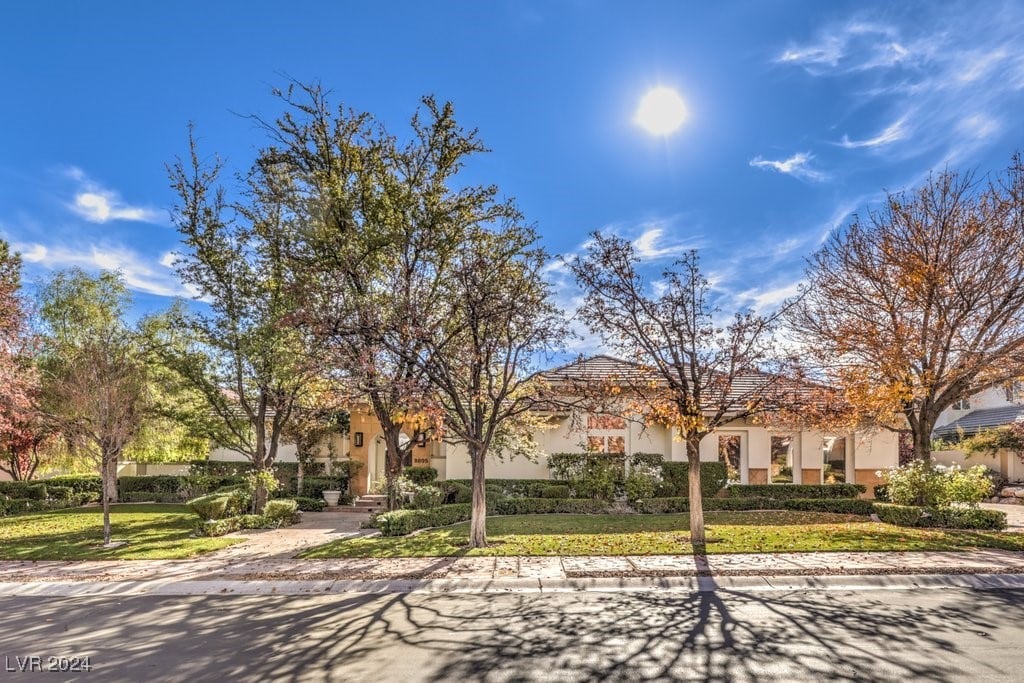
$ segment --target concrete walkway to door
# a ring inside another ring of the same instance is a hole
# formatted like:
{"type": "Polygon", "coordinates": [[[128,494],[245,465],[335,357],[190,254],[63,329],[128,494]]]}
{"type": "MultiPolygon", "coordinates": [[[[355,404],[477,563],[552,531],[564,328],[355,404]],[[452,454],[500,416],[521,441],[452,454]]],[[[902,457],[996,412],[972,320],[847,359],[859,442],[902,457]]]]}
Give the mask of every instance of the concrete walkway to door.
{"type": "Polygon", "coordinates": [[[301,522],[293,526],[269,530],[249,530],[233,533],[228,536],[244,538],[243,542],[203,556],[203,559],[225,560],[278,559],[291,558],[306,548],[345,538],[377,534],[375,529],[361,529],[360,525],[368,519],[369,514],[349,511],[325,511],[318,513],[305,513],[301,522]]]}

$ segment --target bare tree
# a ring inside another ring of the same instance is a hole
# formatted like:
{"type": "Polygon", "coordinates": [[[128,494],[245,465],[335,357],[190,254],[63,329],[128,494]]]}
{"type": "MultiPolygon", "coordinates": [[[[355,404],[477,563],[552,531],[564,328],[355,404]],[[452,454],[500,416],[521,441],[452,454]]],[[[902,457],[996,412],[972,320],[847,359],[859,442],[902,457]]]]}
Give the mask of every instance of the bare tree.
{"type": "MultiPolygon", "coordinates": [[[[530,445],[531,411],[552,401],[536,365],[545,353],[562,344],[568,335],[565,316],[550,300],[550,286],[543,277],[548,255],[536,245],[537,233],[520,224],[520,215],[509,203],[499,210],[503,217],[493,229],[471,228],[456,252],[441,304],[430,310],[419,309],[423,317],[419,326],[424,348],[418,359],[443,408],[445,437],[448,442],[465,444],[470,455],[472,478],[471,547],[486,546],[485,466],[489,454],[521,452],[530,445]]],[[[492,217],[499,214],[492,206],[492,217]]]]}
{"type": "Polygon", "coordinates": [[[689,471],[690,529],[692,544],[700,546],[705,540],[701,492],[699,444],[704,437],[725,424],[758,416],[778,407],[795,385],[779,367],[774,340],[775,317],[763,317],[750,312],[739,312],[725,325],[715,321],[719,311],[712,305],[708,280],[700,273],[698,255],[693,250],[664,272],[656,289],[638,271],[639,260],[631,243],[618,237],[595,233],[588,252],[568,263],[586,296],[578,314],[609,346],[635,365],[635,370],[612,379],[628,405],[649,422],[675,427],[685,440],[689,471]]]}
{"type": "Polygon", "coordinates": [[[941,412],[959,399],[1024,375],[1024,166],[1018,155],[1005,175],[991,182],[979,183],[969,174],[947,171],[930,177],[922,186],[910,191],[890,194],[884,208],[853,219],[846,229],[836,232],[810,260],[802,299],[792,308],[787,320],[804,344],[806,355],[840,388],[859,414],[893,430],[911,428],[915,458],[930,460],[932,431],[941,412]]]}

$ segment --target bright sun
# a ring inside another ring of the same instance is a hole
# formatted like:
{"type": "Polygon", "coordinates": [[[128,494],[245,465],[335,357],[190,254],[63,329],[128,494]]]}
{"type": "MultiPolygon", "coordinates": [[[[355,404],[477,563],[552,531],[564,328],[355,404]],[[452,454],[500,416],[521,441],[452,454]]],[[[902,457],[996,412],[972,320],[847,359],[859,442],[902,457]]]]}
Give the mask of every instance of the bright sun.
{"type": "Polygon", "coordinates": [[[652,135],[666,136],[674,132],[684,123],[688,116],[688,112],[685,103],[676,91],[667,87],[657,87],[648,91],[641,100],[633,120],[652,135]]]}

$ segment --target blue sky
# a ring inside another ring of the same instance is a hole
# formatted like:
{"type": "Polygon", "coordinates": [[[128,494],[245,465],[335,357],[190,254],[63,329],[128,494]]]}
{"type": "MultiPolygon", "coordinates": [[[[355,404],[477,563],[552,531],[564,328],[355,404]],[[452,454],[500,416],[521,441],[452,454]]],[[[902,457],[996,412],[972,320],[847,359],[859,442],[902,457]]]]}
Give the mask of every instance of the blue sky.
{"type": "MultiPolygon", "coordinates": [[[[194,120],[205,149],[245,168],[263,138],[240,114],[275,115],[279,108],[269,91],[288,76],[323,82],[340,102],[375,113],[399,134],[423,93],[454,101],[461,122],[476,128],[493,151],[467,168],[467,182],[492,182],[518,201],[553,253],[574,254],[592,230],[611,230],[631,238],[656,266],[695,246],[726,305],[769,308],[796,289],[806,256],[852,213],[878,203],[884,189],[902,189],[947,164],[986,172],[1001,170],[1024,141],[1024,2],[568,2],[269,2],[11,2],[0,13],[0,76],[6,103],[0,110],[0,235],[22,251],[30,280],[71,265],[120,269],[136,293],[139,312],[161,307],[183,291],[167,262],[178,240],[166,214],[173,200],[163,165],[185,149],[187,123],[194,120]],[[690,120],[671,138],[652,138],[632,121],[644,91],[659,85],[678,89],[690,110],[690,120]]],[[[553,269],[564,305],[572,305],[572,290],[553,269]]]]}

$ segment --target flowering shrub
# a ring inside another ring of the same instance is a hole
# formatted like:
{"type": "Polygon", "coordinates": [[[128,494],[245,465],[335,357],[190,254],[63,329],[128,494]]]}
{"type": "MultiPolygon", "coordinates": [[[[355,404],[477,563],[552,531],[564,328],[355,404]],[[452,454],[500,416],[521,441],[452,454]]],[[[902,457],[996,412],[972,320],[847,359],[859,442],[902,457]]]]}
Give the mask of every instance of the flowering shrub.
{"type": "Polygon", "coordinates": [[[885,480],[889,500],[898,505],[912,505],[928,507],[947,507],[956,503],[975,506],[992,492],[992,484],[986,467],[982,465],[975,466],[965,470],[958,466],[946,467],[923,461],[914,461],[903,467],[891,469],[883,473],[879,473],[885,480]]]}
{"type": "Polygon", "coordinates": [[[662,472],[661,463],[652,463],[634,459],[624,484],[625,493],[628,501],[632,504],[638,501],[645,500],[655,497],[657,491],[662,482],[662,472]]]}

